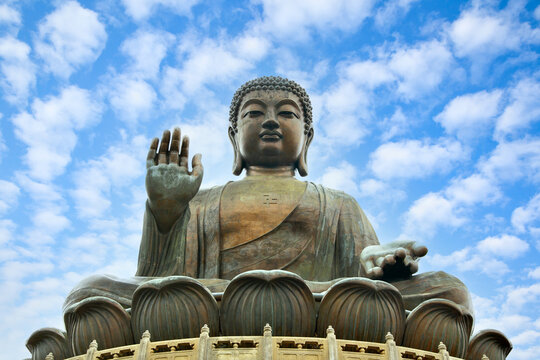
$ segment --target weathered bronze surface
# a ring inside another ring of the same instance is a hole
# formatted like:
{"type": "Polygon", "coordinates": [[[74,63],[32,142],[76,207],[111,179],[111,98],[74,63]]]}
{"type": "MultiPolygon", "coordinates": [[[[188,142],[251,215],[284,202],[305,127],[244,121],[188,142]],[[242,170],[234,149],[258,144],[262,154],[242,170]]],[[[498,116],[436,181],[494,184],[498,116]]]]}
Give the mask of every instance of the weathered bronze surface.
{"type": "Polygon", "coordinates": [[[504,360],[508,356],[512,349],[512,345],[505,335],[499,331],[490,329],[486,330],[482,330],[471,339],[467,351],[465,358],[467,360],[481,359],[484,354],[491,360],[504,360]]]}
{"type": "Polygon", "coordinates": [[[429,351],[437,351],[440,341],[445,344],[450,355],[462,358],[465,356],[473,326],[473,317],[471,312],[464,307],[446,299],[433,299],[425,302],[416,307],[409,315],[406,322],[405,332],[402,344],[404,346],[421,349],[429,351]]]}
{"type": "Polygon", "coordinates": [[[280,270],[266,271],[254,270],[242,274],[234,278],[224,292],[221,304],[221,331],[224,336],[236,335],[243,336],[259,334],[265,324],[275,324],[272,326],[275,336],[315,336],[316,310],[313,295],[303,280],[296,274],[280,270]]]}
{"type": "Polygon", "coordinates": [[[405,325],[405,310],[401,294],[395,287],[383,281],[360,278],[352,278],[342,280],[331,287],[321,301],[317,324],[317,332],[320,337],[324,330],[331,326],[335,329],[336,335],[339,339],[358,340],[377,342],[384,342],[387,332],[392,333],[397,344],[400,345],[405,325]]]}
{"type": "Polygon", "coordinates": [[[134,335],[141,336],[147,330],[153,334],[154,340],[164,340],[178,338],[190,338],[198,335],[202,326],[206,324],[212,329],[219,329],[219,313],[218,304],[208,289],[192,278],[181,276],[172,276],[167,278],[151,280],[139,286],[134,292],[131,313],[131,324],[134,335]]]}
{"type": "Polygon", "coordinates": [[[52,328],[43,328],[34,332],[29,338],[26,345],[28,349],[32,354],[32,360],[43,360],[50,353],[52,353],[55,359],[63,359],[71,357],[73,353],[70,348],[66,337],[66,333],[60,330],[52,328]]]}
{"type": "Polygon", "coordinates": [[[134,343],[134,339],[131,328],[130,316],[122,306],[114,300],[105,297],[97,296],[88,298],[70,306],[64,310],[64,320],[68,335],[68,339],[72,352],[77,355],[84,353],[92,340],[96,340],[103,348],[110,348],[134,343]]]}
{"type": "Polygon", "coordinates": [[[445,338],[451,354],[464,356],[472,326],[470,295],[461,281],[443,272],[416,275],[419,259],[427,253],[427,248],[412,241],[397,241],[381,245],[368,219],[354,198],[342,192],[309,182],[298,181],[294,174],[307,175],[307,152],[314,135],[311,104],[306,91],[294,82],[278,77],[264,77],[247,82],[236,93],[231,104],[228,133],[234,149],[233,173],[239,175],[245,170],[244,179],[209,189],[199,190],[204,171],[200,153],[194,156],[189,170],[189,137],[181,137],[180,129],[164,132],[161,141],[157,137],[151,143],[147,159],[146,189],[148,195],[136,276],[130,279],[119,279],[109,276],[95,276],[84,281],[71,292],[65,302],[65,320],[69,339],[74,352],[79,353],[86,348],[88,339],[100,338],[111,346],[131,341],[131,325],[137,338],[148,326],[159,339],[192,335],[204,318],[215,324],[216,312],[212,301],[219,301],[222,335],[255,334],[268,318],[277,331],[294,336],[314,336],[317,309],[312,294],[317,292],[316,305],[327,289],[339,279],[364,277],[386,281],[375,286],[368,280],[358,280],[359,287],[344,287],[352,298],[346,300],[335,294],[341,286],[330,289],[321,306],[320,328],[332,324],[345,338],[383,342],[385,327],[395,328],[395,342],[413,345],[436,352],[440,336],[445,338]],[[179,276],[194,278],[214,293],[209,299],[207,290],[191,291],[195,280],[170,286],[179,276]],[[206,305],[201,317],[186,317],[192,306],[206,305]],[[252,270],[279,270],[294,273],[286,276],[258,273],[252,270]],[[403,308],[414,311],[403,326],[403,308]],[[170,324],[170,314],[176,311],[182,319],[170,324]],[[364,313],[361,327],[353,320],[364,313]],[[133,317],[119,309],[132,307],[133,317]],[[179,330],[182,321],[187,321],[186,330],[179,330]],[[372,320],[382,328],[370,328],[372,320]],[[424,332],[426,336],[416,336],[416,331],[424,332]]]}

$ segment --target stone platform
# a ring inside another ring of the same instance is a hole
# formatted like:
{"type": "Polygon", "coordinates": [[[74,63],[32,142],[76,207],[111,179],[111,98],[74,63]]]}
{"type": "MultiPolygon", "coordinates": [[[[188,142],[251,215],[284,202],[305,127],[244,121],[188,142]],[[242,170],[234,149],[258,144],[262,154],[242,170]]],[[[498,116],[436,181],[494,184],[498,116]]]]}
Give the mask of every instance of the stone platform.
{"type": "Polygon", "coordinates": [[[102,296],[90,296],[65,307],[64,316],[67,332],[57,329],[47,328],[36,331],[28,338],[27,346],[32,354],[32,360],[55,360],[157,359],[196,360],[261,359],[311,360],[380,359],[448,360],[453,359],[481,360],[485,354],[491,360],[504,360],[513,347],[503,334],[495,330],[486,330],[471,338],[473,322],[472,314],[464,307],[446,299],[428,299],[407,313],[401,294],[394,286],[385,282],[360,278],[348,278],[336,281],[322,293],[316,293],[296,274],[278,270],[266,271],[259,270],[244,273],[227,282],[223,293],[215,293],[198,281],[189,277],[179,276],[148,280],[134,289],[129,309],[112,299],[102,296]]]}
{"type": "MultiPolygon", "coordinates": [[[[209,327],[203,327],[200,337],[196,338],[161,341],[152,342],[150,332],[145,332],[139,344],[102,350],[98,350],[97,342],[92,342],[86,354],[70,358],[67,360],[105,360],[112,359],[135,360],[245,360],[251,359],[266,360],[393,360],[409,359],[422,360],[459,360],[460,358],[450,356],[444,344],[440,343],[438,353],[397,346],[391,334],[387,334],[385,343],[379,343],[336,339],[333,328],[328,327],[326,338],[272,336],[271,327],[266,325],[263,336],[215,337],[209,337],[209,327]]],[[[480,360],[489,359],[484,355],[480,360]]],[[[53,355],[49,355],[49,359],[53,359],[53,355]]]]}

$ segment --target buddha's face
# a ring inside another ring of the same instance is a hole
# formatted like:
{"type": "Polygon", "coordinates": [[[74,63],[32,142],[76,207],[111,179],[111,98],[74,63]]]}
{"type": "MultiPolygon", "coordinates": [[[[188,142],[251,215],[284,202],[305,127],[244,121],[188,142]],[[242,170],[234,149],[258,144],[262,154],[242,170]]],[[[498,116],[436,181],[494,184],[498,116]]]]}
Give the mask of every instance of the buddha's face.
{"type": "Polygon", "coordinates": [[[256,166],[267,167],[289,166],[294,167],[300,156],[306,141],[306,136],[304,132],[304,117],[300,100],[296,95],[287,91],[273,90],[271,91],[253,91],[244,96],[238,112],[237,125],[238,132],[234,135],[236,140],[237,150],[242,158],[246,167],[256,166]]]}

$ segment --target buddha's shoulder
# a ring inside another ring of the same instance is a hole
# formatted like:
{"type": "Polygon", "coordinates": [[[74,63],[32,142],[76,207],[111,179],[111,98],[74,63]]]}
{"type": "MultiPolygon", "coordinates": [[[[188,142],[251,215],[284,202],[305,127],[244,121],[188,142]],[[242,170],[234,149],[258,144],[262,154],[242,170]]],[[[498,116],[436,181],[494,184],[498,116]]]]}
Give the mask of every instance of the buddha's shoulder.
{"type": "Polygon", "coordinates": [[[220,196],[222,192],[226,185],[221,185],[203,189],[200,189],[193,199],[190,202],[190,206],[195,206],[206,203],[214,201],[219,201],[220,196]]]}
{"type": "Polygon", "coordinates": [[[320,184],[313,183],[309,181],[307,190],[319,193],[330,199],[341,202],[345,204],[358,204],[355,198],[344,191],[331,188],[325,186],[320,184]]]}

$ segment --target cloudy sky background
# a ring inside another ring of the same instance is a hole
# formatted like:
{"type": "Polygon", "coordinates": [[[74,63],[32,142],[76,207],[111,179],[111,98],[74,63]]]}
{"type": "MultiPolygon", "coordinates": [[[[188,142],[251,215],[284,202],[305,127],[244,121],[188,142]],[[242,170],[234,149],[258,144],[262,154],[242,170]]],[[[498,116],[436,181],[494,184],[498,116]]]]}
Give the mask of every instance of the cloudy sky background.
{"type": "Polygon", "coordinates": [[[0,4],[0,290],[0,313],[2,357],[18,360],[29,356],[24,343],[33,330],[48,326],[63,328],[61,306],[69,290],[84,277],[97,272],[130,277],[135,271],[145,199],[144,160],[151,138],[178,124],[192,139],[191,151],[202,153],[205,169],[204,188],[231,180],[232,154],[227,135],[228,106],[233,93],[242,83],[257,76],[278,74],[296,80],[309,91],[314,105],[315,139],[309,152],[309,179],[354,195],[373,223],[382,243],[404,237],[423,241],[431,251],[421,263],[421,271],[443,270],[462,278],[473,294],[476,312],[475,331],[494,327],[506,333],[515,346],[509,359],[533,359],[540,351],[540,100],[540,7],[536,1],[425,1],[414,0],[318,1],[254,0],[250,2],[180,0],[8,1],[0,4]]]}

